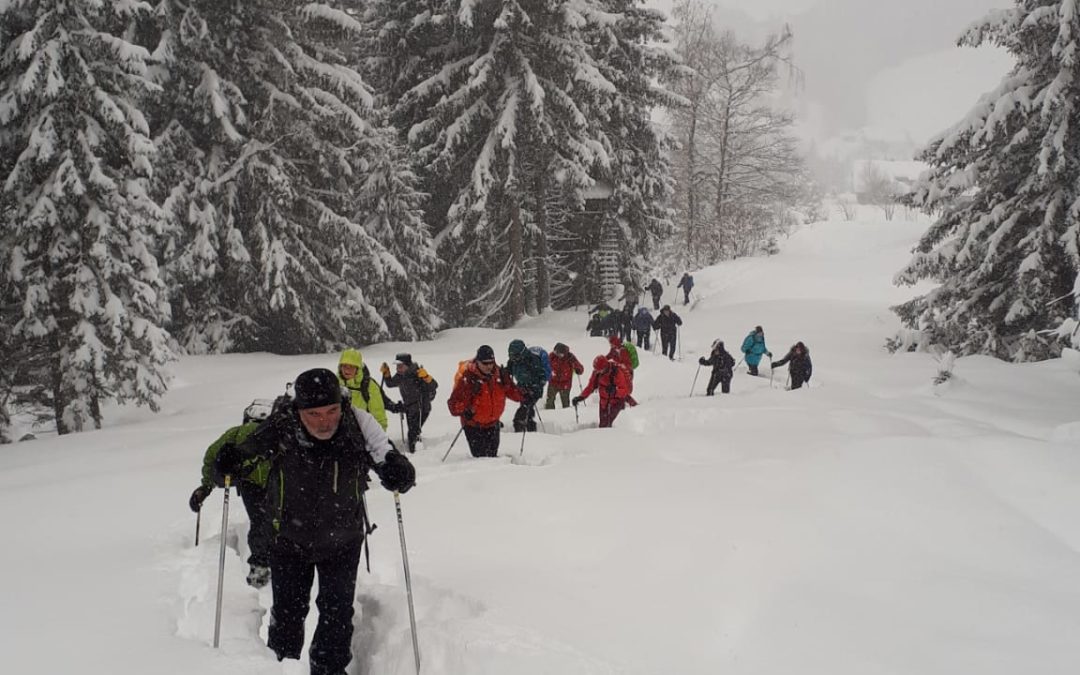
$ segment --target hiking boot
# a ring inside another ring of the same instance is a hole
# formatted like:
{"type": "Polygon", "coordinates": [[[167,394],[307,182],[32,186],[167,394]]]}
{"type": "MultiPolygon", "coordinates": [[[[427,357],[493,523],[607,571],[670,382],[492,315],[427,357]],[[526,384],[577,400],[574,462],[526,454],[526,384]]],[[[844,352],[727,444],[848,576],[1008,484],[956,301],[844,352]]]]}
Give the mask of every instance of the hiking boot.
{"type": "Polygon", "coordinates": [[[247,584],[257,589],[266,586],[270,579],[271,569],[268,567],[257,565],[251,565],[249,573],[246,579],[247,584]]]}

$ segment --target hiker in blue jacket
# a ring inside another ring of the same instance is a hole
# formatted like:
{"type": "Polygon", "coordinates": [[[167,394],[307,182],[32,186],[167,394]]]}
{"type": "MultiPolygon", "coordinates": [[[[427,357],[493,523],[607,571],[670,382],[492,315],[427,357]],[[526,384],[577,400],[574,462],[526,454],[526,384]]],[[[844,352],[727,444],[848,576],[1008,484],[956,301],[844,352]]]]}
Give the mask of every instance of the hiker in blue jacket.
{"type": "Polygon", "coordinates": [[[694,285],[693,276],[686,272],[679,281],[677,288],[683,289],[684,295],[684,305],[689,304],[689,296],[694,285]]]}
{"type": "Polygon", "coordinates": [[[771,360],[772,354],[767,348],[765,344],[765,340],[762,326],[758,325],[744,340],[741,347],[744,357],[749,369],[749,374],[754,375],[758,375],[758,366],[763,355],[767,355],[771,360]]]}
{"type": "Polygon", "coordinates": [[[654,318],[646,307],[639,307],[637,313],[633,320],[633,327],[637,334],[637,339],[636,343],[637,347],[642,348],[647,351],[651,350],[650,341],[650,337],[654,318]]]}

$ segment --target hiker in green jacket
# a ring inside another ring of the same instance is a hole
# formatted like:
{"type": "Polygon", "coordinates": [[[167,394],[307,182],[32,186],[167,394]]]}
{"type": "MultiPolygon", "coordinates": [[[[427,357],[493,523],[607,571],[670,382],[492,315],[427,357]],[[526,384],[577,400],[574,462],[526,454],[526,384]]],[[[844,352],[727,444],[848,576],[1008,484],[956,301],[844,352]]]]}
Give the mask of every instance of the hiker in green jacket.
{"type": "MultiPolygon", "coordinates": [[[[250,522],[247,540],[249,550],[247,583],[256,588],[264,587],[270,579],[269,550],[273,535],[271,523],[267,507],[266,486],[270,466],[269,462],[259,462],[250,472],[237,482],[236,487],[241,497],[250,522]]],[[[229,429],[209,446],[204,454],[201,484],[193,491],[188,504],[194,513],[200,511],[202,505],[215,486],[213,467],[219,450],[226,444],[234,445],[243,442],[258,426],[258,422],[251,422],[229,429]]]]}

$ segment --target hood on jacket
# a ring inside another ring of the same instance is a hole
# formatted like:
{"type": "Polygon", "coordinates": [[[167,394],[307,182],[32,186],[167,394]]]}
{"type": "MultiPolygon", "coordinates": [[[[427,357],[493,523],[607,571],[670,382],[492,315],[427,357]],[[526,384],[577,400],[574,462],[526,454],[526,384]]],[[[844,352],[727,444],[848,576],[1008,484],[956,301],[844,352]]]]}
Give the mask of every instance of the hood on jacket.
{"type": "Polygon", "coordinates": [[[508,349],[509,358],[513,359],[519,357],[526,349],[525,343],[519,339],[515,339],[510,342],[508,349]]]}
{"type": "Polygon", "coordinates": [[[339,362],[339,365],[348,365],[355,366],[358,370],[362,370],[363,364],[363,360],[360,351],[356,349],[349,348],[344,350],[341,355],[339,362]]]}

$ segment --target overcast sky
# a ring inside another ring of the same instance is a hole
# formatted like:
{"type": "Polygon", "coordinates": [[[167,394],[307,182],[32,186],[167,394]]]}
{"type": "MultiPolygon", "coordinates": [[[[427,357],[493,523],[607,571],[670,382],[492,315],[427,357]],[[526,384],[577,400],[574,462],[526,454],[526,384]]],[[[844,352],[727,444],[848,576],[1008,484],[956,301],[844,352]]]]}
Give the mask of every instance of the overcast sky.
{"type": "MultiPolygon", "coordinates": [[[[814,135],[822,137],[869,126],[902,129],[920,142],[958,119],[976,102],[978,95],[995,85],[1011,65],[1006,55],[992,51],[955,47],[956,39],[967,26],[993,9],[1012,6],[1012,0],[714,0],[719,24],[753,40],[783,22],[790,23],[795,35],[794,56],[805,77],[803,121],[814,128],[814,135]]],[[[647,0],[647,4],[669,13],[676,0],[647,0]]]]}

